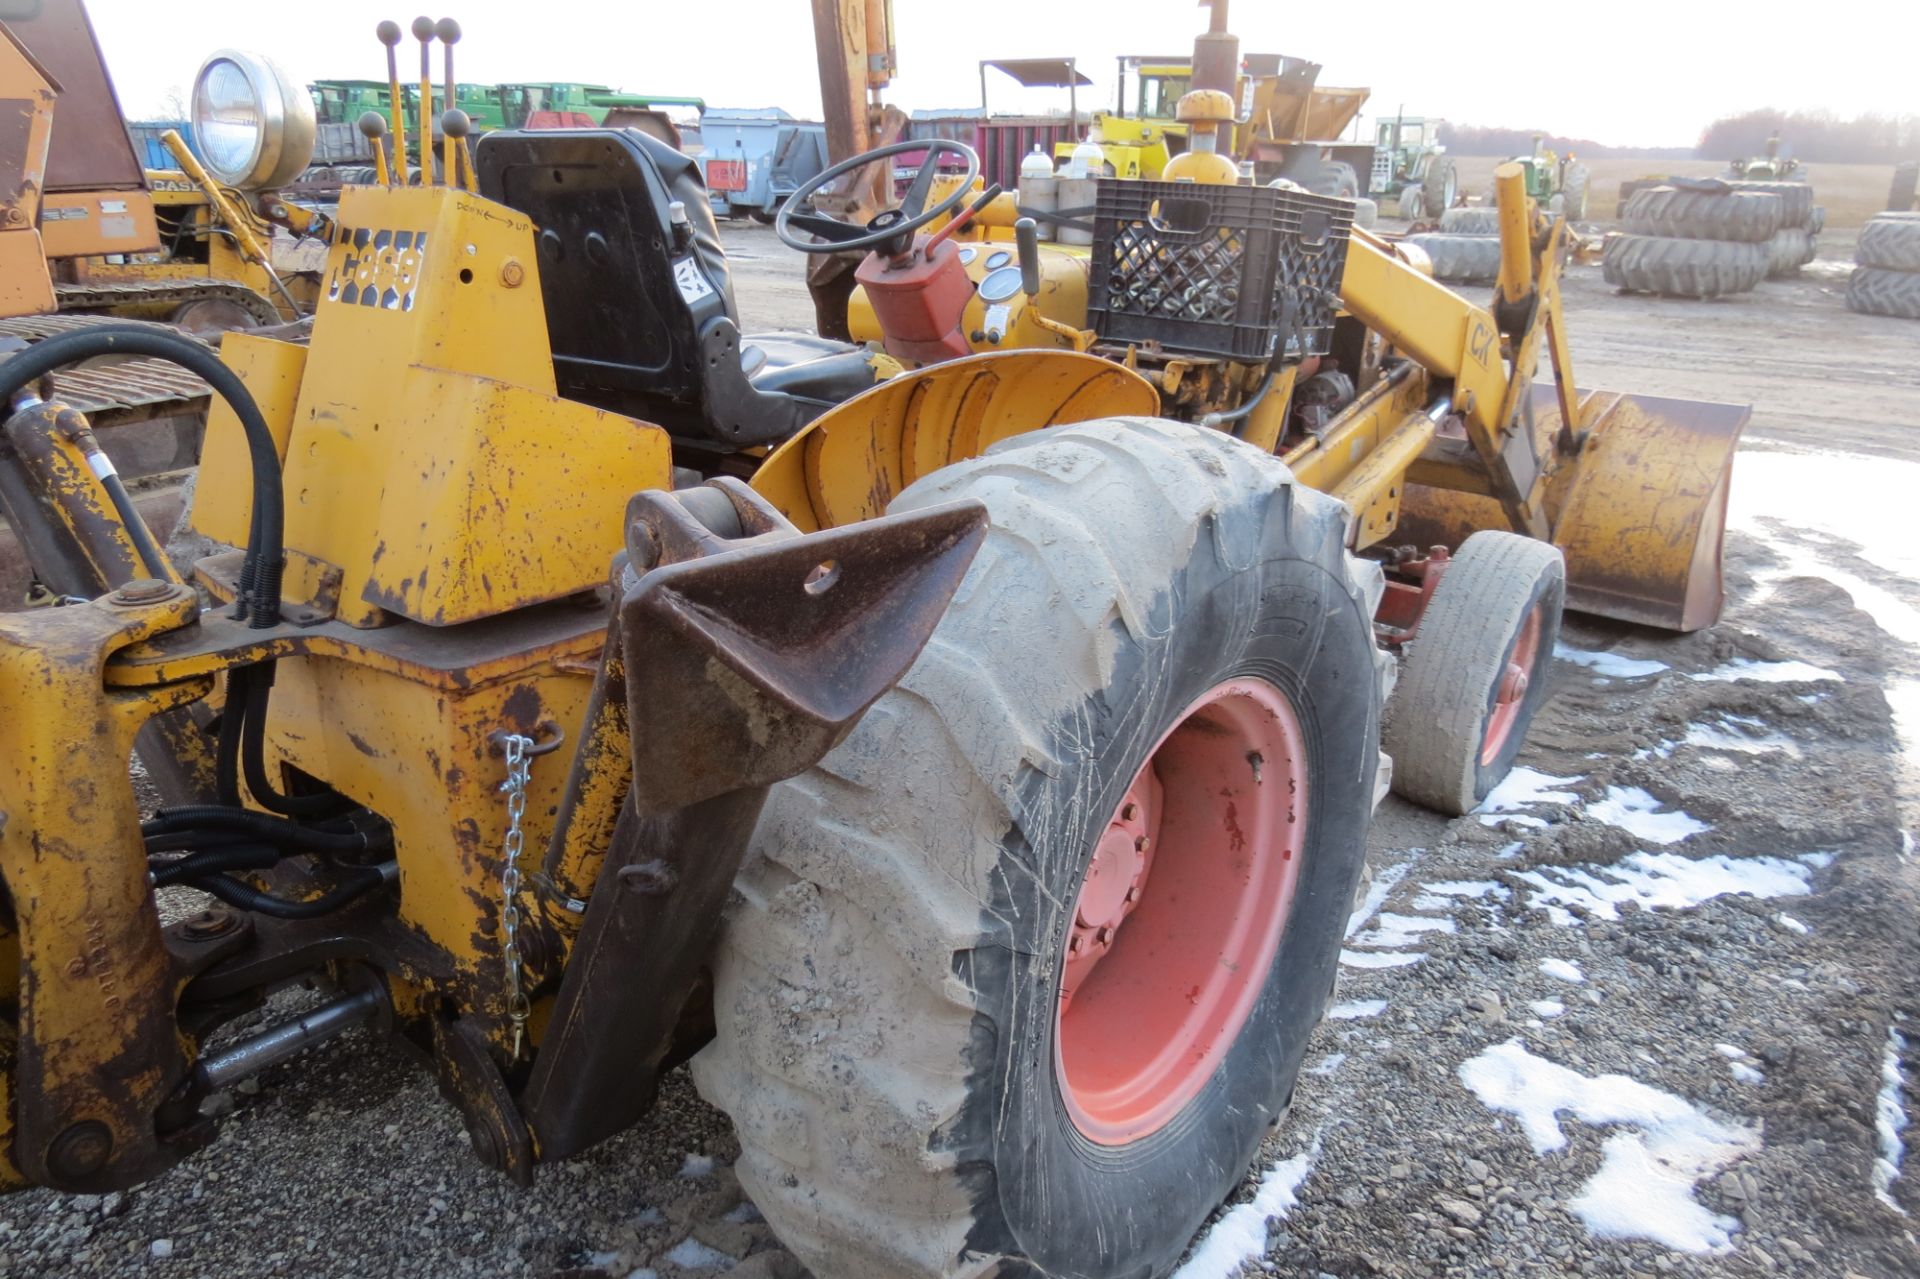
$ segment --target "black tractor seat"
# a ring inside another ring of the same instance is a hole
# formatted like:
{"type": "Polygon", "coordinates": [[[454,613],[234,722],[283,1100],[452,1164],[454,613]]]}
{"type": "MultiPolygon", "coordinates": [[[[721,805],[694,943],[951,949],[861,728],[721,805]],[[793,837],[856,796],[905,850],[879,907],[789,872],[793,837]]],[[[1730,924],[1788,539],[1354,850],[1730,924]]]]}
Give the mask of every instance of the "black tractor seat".
{"type": "Polygon", "coordinates": [[[480,139],[475,160],[481,194],[530,216],[534,225],[551,347],[561,395],[656,423],[689,442],[737,448],[783,440],[829,408],[874,385],[867,352],[858,347],[801,333],[741,334],[726,260],[697,167],[690,158],[637,129],[501,131],[480,139]]]}

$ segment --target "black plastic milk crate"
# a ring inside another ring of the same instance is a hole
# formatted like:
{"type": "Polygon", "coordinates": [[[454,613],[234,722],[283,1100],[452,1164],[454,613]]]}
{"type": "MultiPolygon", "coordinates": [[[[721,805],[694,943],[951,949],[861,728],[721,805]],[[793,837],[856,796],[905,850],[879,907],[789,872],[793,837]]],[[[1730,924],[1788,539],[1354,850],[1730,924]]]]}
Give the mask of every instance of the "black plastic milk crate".
{"type": "Polygon", "coordinates": [[[1348,249],[1353,205],[1347,200],[1274,188],[1110,179],[1098,182],[1089,290],[1089,313],[1097,335],[1111,341],[1156,342],[1168,350],[1250,361],[1270,359],[1282,328],[1288,329],[1288,359],[1327,353],[1348,249]]]}

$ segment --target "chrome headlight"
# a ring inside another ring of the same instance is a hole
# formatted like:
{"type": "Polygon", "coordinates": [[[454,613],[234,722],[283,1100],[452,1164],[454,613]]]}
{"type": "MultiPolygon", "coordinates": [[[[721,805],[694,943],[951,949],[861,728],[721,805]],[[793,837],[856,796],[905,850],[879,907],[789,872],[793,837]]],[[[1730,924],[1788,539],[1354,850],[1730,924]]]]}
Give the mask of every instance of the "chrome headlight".
{"type": "Polygon", "coordinates": [[[223,49],[205,61],[194,81],[191,112],[195,138],[206,169],[220,183],[249,190],[285,186],[309,166],[314,148],[316,125],[311,98],[301,86],[295,84],[270,60],[257,54],[223,49]]]}

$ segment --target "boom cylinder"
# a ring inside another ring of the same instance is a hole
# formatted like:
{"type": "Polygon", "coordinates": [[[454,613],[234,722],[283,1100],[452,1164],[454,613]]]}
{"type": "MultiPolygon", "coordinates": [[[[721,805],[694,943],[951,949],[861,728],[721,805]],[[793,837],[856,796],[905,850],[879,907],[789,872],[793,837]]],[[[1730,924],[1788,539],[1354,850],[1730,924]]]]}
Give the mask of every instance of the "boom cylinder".
{"type": "Polygon", "coordinates": [[[1500,296],[1510,302],[1526,297],[1532,290],[1531,260],[1532,252],[1532,224],[1523,166],[1509,160],[1495,170],[1495,180],[1501,251],[1498,285],[1500,296]]]}

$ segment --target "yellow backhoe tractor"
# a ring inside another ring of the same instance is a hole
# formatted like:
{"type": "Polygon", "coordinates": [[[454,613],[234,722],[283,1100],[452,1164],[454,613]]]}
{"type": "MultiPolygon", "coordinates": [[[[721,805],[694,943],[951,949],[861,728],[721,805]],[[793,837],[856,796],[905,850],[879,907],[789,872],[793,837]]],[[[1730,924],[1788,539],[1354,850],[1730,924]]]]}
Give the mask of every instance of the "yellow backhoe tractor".
{"type": "Polygon", "coordinates": [[[214,1136],[204,1098],[351,1026],[373,1025],[428,1061],[485,1163],[523,1181],[635,1122],[680,1062],[741,1135],[740,1177],[780,1236],[819,1276],[951,1279],[997,1273],[1089,1279],[1167,1275],[1282,1116],[1331,990],[1372,813],[1392,773],[1456,812],[1508,767],[1543,687],[1569,574],[1581,606],[1696,627],[1716,612],[1724,447],[1671,456],[1671,422],[1686,412],[1732,436],[1744,411],[1574,391],[1556,285],[1562,231],[1502,180],[1504,282],[1491,310],[1459,300],[1377,242],[1344,236],[1340,202],[1264,188],[1129,184],[1145,264],[1171,264],[1176,240],[1226,252],[1180,202],[1244,197],[1268,238],[1267,273],[1219,278],[1251,308],[1234,350],[1177,364],[1166,342],[1071,328],[1065,345],[972,354],[941,323],[979,294],[934,224],[981,203],[963,184],[936,200],[930,182],[858,226],[797,210],[783,227],[870,248],[860,271],[919,275],[877,283],[895,355],[805,335],[745,335],[696,166],[637,131],[494,132],[467,156],[464,117],[446,113],[447,184],[346,187],[310,334],[228,334],[219,353],[148,326],[101,327],[49,339],[0,363],[0,503],[68,604],[0,618],[0,1184],[96,1193],[156,1178],[214,1136]],[[178,360],[214,389],[192,523],[221,548],[180,572],[129,506],[84,417],[44,387],[51,369],[101,353],[178,360]],[[220,1029],[303,978],[322,1002],[253,1034],[220,1029]],[[1185,377],[1221,385],[1213,425],[1174,419],[1185,377]],[[1394,551],[1415,518],[1481,530],[1394,551]],[[136,748],[166,801],[143,813],[127,774],[136,748]],[[1563,375],[1556,394],[1531,393],[1540,343],[1563,375]]]}

